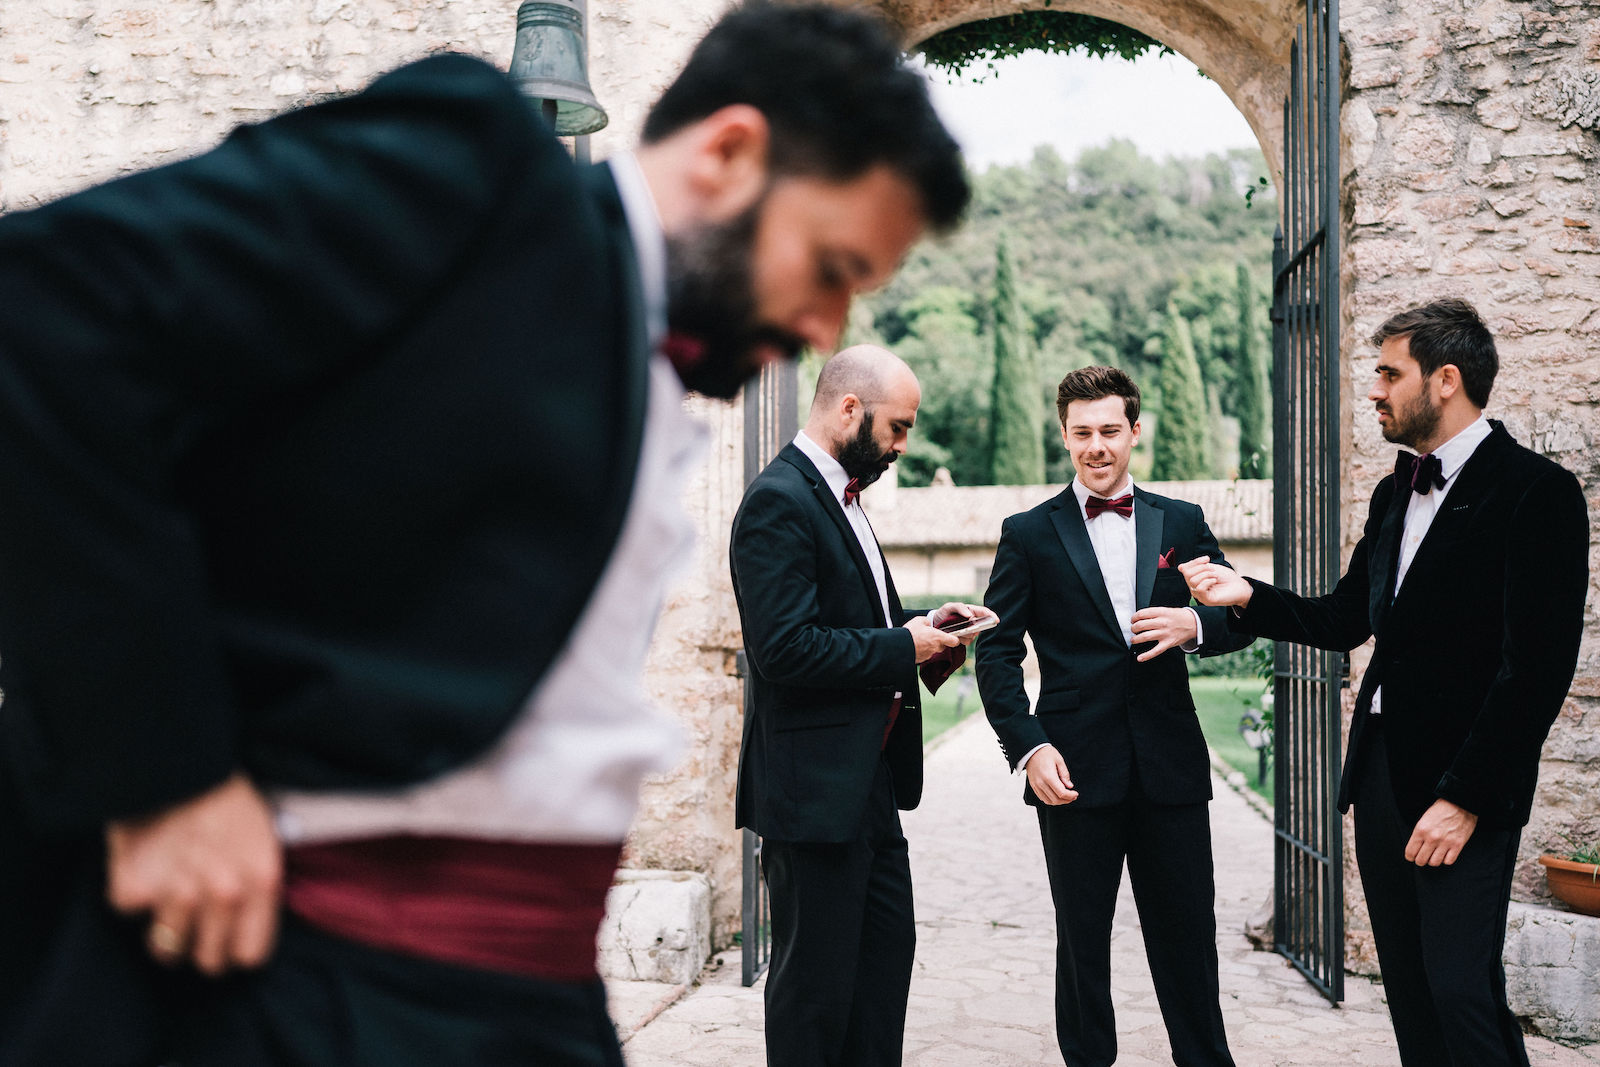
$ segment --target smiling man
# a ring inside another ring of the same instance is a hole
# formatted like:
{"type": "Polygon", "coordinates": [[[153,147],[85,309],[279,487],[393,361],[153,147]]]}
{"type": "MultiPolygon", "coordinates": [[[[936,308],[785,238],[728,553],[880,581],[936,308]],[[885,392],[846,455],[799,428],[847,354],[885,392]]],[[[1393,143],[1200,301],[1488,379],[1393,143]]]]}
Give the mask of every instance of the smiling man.
{"type": "Polygon", "coordinates": [[[1111,925],[1125,861],[1135,896],[1154,984],[1177,1064],[1231,1066],[1219,1003],[1209,816],[1210,764],[1189,689],[1184,651],[1214,654],[1241,648],[1251,640],[1229,632],[1224,610],[1189,608],[1189,594],[1175,564],[1197,555],[1226,565],[1199,507],[1138,489],[1127,470],[1141,433],[1139,388],[1122,370],[1095,365],[1066,375],[1056,397],[1063,439],[1077,474],[1068,489],[1042,505],[1005,520],[984,605],[1001,620],[978,644],[976,670],[985,710],[1011,768],[1025,773],[1024,801],[1036,807],[1057,921],[1055,1008],[1059,1046],[1068,1067],[1103,1067],[1116,1061],[1117,1045],[1110,972],[1111,925]],[[1023,683],[1024,636],[1031,636],[1040,667],[1040,693],[1033,714],[1023,683]]]}
{"type": "Polygon", "coordinates": [[[921,231],[953,225],[969,195],[958,153],[884,23],[830,6],[747,3],[714,26],[647,118],[639,151],[578,168],[507,75],[469,56],[435,56],[383,77],[364,92],[239,130],[212,152],[0,219],[0,631],[5,699],[0,725],[0,1062],[10,1065],[98,1064],[615,1067],[622,1059],[595,967],[595,932],[643,775],[671,766],[679,730],[643,693],[640,675],[666,582],[691,547],[681,490],[703,455],[705,432],[684,412],[686,390],[727,398],[765,362],[835,345],[852,294],[885,281],[921,231]]]}
{"type": "Polygon", "coordinates": [[[1382,323],[1372,340],[1380,349],[1370,396],[1385,440],[1407,447],[1373,493],[1364,529],[1344,574],[1330,593],[1308,598],[1194,559],[1180,568],[1201,603],[1232,606],[1236,626],[1247,633],[1344,651],[1377,637],[1357,698],[1339,794],[1340,811],[1355,808],[1356,854],[1401,1060],[1408,1067],[1526,1067],[1520,1027],[1507,1004],[1501,951],[1521,829],[1529,818],[1541,749],[1575,673],[1588,586],[1589,525],[1584,494],[1572,473],[1515,442],[1502,424],[1484,417],[1499,363],[1494,339],[1471,304],[1448,298],[1399,313],[1382,323]]]}

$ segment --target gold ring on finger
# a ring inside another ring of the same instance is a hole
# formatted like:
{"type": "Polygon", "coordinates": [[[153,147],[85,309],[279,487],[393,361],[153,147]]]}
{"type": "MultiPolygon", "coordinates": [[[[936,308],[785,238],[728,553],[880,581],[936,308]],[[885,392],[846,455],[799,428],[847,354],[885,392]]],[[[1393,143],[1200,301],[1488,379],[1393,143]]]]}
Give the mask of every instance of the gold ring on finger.
{"type": "Polygon", "coordinates": [[[183,938],[176,929],[164,923],[152,923],[149,932],[149,940],[152,947],[160,954],[166,956],[176,956],[182,953],[183,947],[183,938]]]}

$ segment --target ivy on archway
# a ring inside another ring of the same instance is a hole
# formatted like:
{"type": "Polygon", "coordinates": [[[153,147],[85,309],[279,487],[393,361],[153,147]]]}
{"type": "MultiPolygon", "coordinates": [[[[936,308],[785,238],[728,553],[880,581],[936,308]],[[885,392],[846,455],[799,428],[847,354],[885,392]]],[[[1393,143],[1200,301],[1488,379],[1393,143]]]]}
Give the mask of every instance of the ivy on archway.
{"type": "Polygon", "coordinates": [[[1094,58],[1117,56],[1131,60],[1147,52],[1170,53],[1171,49],[1145,34],[1122,24],[1085,14],[1044,10],[1019,13],[963,24],[941,32],[923,42],[919,49],[929,65],[959,76],[975,63],[983,62],[992,71],[997,60],[1031,51],[1069,53],[1077,49],[1094,58]]]}

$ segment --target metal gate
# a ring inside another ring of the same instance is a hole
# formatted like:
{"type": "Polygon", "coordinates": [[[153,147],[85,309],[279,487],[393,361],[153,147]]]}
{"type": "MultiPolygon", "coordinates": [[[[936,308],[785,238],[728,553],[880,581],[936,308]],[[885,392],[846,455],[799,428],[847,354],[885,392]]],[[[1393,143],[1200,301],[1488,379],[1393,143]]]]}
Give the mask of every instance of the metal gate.
{"type": "MultiPolygon", "coordinates": [[[[1316,596],[1333,587],[1340,571],[1340,404],[1338,227],[1340,219],[1338,179],[1339,53],[1337,0],[1307,0],[1306,20],[1292,48],[1290,92],[1285,104],[1282,221],[1274,246],[1274,479],[1275,581],[1298,592],[1316,596]]],[[[1342,654],[1279,641],[1275,661],[1275,947],[1334,1003],[1343,999],[1343,834],[1336,802],[1341,754],[1342,654]]]]}
{"type": "MultiPolygon", "coordinates": [[[[758,377],[747,384],[744,391],[744,484],[748,486],[777,452],[794,437],[798,430],[798,365],[793,359],[766,365],[758,377]]],[[[742,830],[742,881],[741,984],[750,987],[766,968],[770,957],[770,934],[768,896],[760,868],[761,839],[748,828],[742,830]]],[[[741,649],[736,656],[740,679],[748,679],[748,655],[741,649]]],[[[745,684],[744,715],[751,714],[747,680],[745,684]]]]}

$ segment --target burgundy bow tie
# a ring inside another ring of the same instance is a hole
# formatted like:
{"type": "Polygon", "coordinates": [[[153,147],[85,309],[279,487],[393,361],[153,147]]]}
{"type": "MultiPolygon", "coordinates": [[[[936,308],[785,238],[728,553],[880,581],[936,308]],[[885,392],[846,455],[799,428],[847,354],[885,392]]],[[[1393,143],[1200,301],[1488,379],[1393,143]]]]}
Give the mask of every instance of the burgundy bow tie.
{"type": "Polygon", "coordinates": [[[1103,513],[1110,511],[1124,517],[1131,517],[1133,513],[1133,498],[1131,493],[1112,499],[1107,499],[1095,496],[1090,496],[1085,504],[1086,517],[1091,520],[1103,513]]]}
{"type": "Polygon", "coordinates": [[[851,478],[846,485],[843,495],[843,504],[847,507],[858,501],[862,490],[864,488],[859,479],[855,478],[851,478]]]}
{"type": "Polygon", "coordinates": [[[1435,488],[1443,488],[1445,480],[1442,470],[1442,463],[1436,454],[1430,452],[1419,457],[1404,451],[1397,453],[1394,473],[1397,482],[1408,485],[1413,492],[1426,493],[1435,488]]]}

